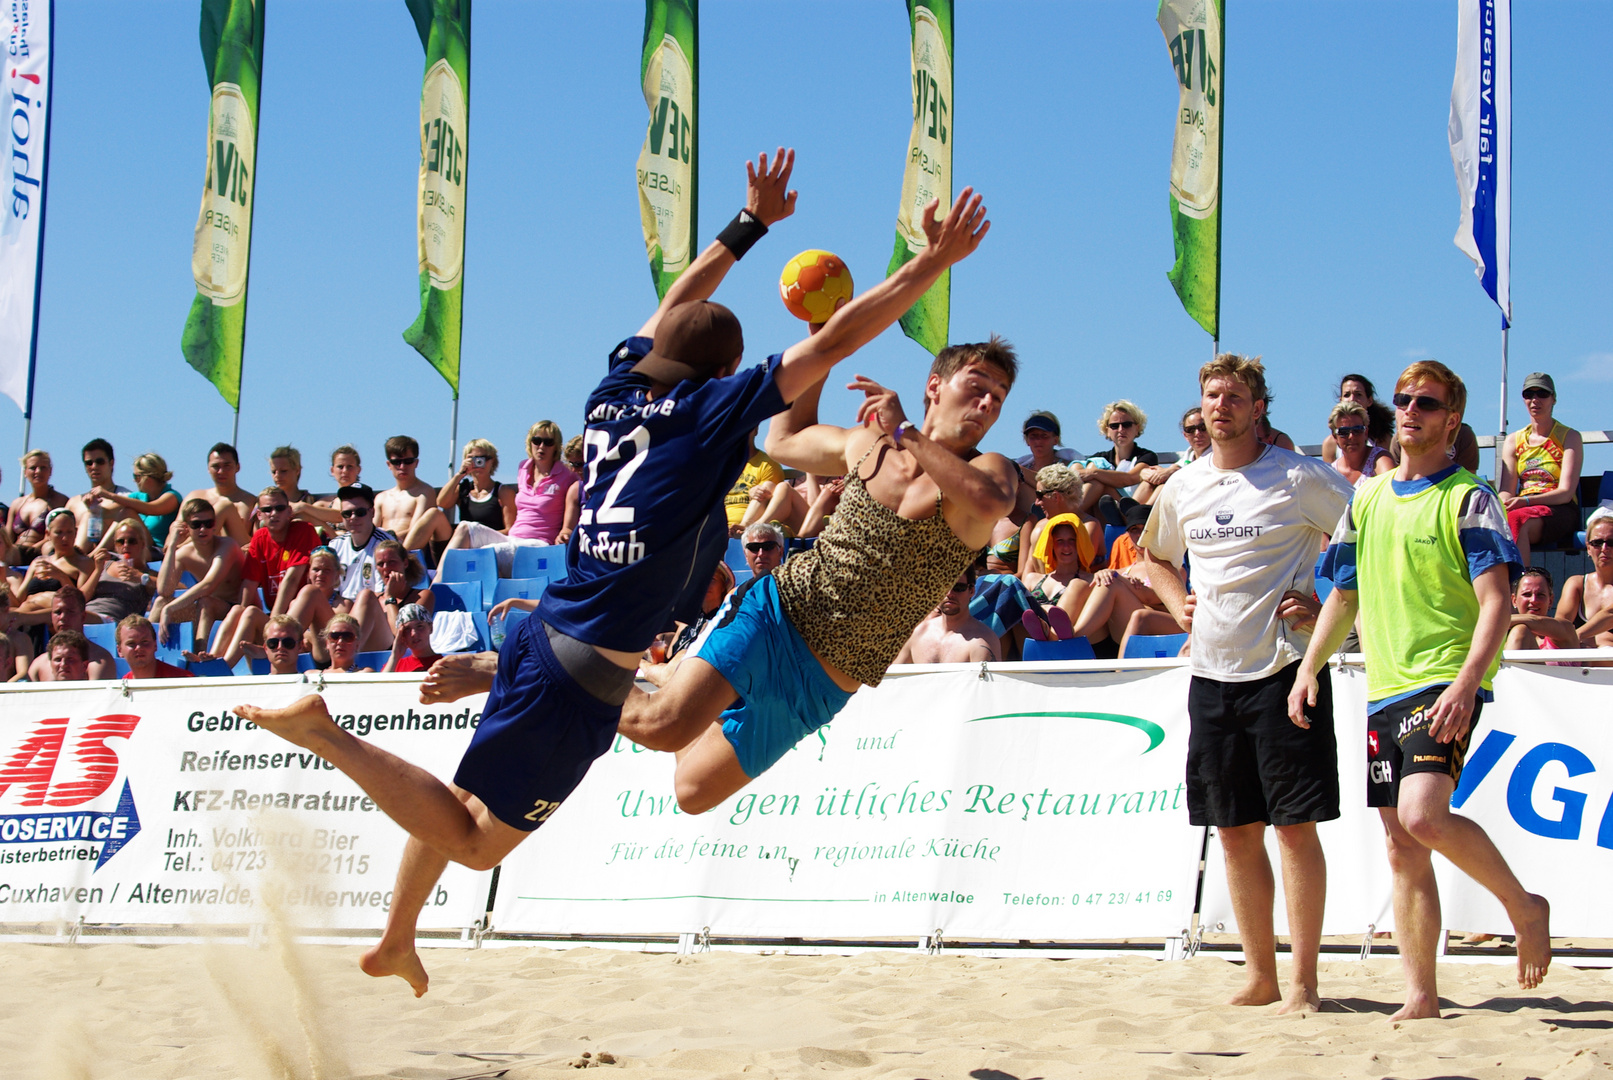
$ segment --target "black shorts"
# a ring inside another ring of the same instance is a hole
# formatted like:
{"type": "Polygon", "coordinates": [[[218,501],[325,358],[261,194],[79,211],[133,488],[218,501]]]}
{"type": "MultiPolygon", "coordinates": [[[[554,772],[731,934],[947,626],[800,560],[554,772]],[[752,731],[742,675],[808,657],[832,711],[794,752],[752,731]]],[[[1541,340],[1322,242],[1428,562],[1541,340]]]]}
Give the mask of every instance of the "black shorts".
{"type": "Polygon", "coordinates": [[[1270,676],[1253,682],[1230,683],[1194,676],[1189,693],[1190,730],[1186,786],[1190,822],[1194,825],[1237,826],[1260,822],[1280,826],[1331,820],[1340,817],[1340,796],[1330,679],[1325,671],[1318,680],[1317,705],[1306,709],[1311,728],[1299,728],[1287,716],[1287,698],[1299,666],[1297,662],[1270,676]]]}
{"type": "Polygon", "coordinates": [[[1470,726],[1465,736],[1449,743],[1438,743],[1429,734],[1429,721],[1426,712],[1446,689],[1446,685],[1438,685],[1394,703],[1368,716],[1368,738],[1367,806],[1375,808],[1398,806],[1398,789],[1402,775],[1430,772],[1448,776],[1459,783],[1471,737],[1478,723],[1484,701],[1476,698],[1470,726]]]}
{"type": "Polygon", "coordinates": [[[579,784],[593,761],[611,749],[622,707],[602,702],[577,683],[555,657],[544,622],[535,617],[524,620],[500,650],[497,671],[479,724],[456,772],[455,785],[477,796],[500,821],[522,831],[537,830],[579,784]]]}

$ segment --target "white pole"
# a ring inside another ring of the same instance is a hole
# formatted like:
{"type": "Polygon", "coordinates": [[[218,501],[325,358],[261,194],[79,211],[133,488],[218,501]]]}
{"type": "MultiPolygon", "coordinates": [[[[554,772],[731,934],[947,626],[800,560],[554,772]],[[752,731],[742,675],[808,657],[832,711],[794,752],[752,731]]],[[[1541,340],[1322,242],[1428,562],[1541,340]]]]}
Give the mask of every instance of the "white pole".
{"type": "Polygon", "coordinates": [[[1500,426],[1494,449],[1494,477],[1496,484],[1500,483],[1502,464],[1503,448],[1507,432],[1508,366],[1508,342],[1509,328],[1503,319],[1501,357],[1500,402],[1499,409],[1500,426]]]}
{"type": "Polygon", "coordinates": [[[457,470],[457,458],[456,454],[457,438],[458,404],[459,400],[457,391],[452,400],[450,439],[450,457],[448,466],[451,477],[457,470]]]}

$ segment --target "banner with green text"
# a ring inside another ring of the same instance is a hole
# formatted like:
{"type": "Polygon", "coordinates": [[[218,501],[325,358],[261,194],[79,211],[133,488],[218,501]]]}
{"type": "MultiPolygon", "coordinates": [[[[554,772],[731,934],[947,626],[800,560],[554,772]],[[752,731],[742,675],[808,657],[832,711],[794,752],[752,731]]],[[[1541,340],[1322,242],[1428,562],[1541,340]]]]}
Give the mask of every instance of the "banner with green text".
{"type": "Polygon", "coordinates": [[[1219,340],[1222,131],[1224,27],[1224,0],[1161,0],[1157,15],[1180,88],[1170,176],[1170,206],[1176,259],[1168,275],[1187,313],[1215,338],[1219,340]]]}
{"type": "MultiPolygon", "coordinates": [[[[894,249],[887,273],[894,273],[928,243],[922,224],[924,207],[932,200],[940,200],[939,214],[944,215],[952,203],[952,104],[953,0],[907,0],[910,21],[913,124],[907,151],[900,204],[898,209],[894,249]]],[[[949,332],[950,269],[900,318],[903,331],[934,355],[946,346],[949,332]]]]}
{"type": "Polygon", "coordinates": [[[653,281],[660,298],[693,260],[697,235],[699,62],[698,57],[698,0],[647,0],[641,59],[641,86],[649,112],[647,134],[637,162],[637,179],[643,233],[653,281]]]}
{"type": "Polygon", "coordinates": [[[773,768],[707,814],[683,815],[673,794],[674,755],[644,751],[621,738],[547,824],[505,860],[493,922],[501,932],[663,934],[708,928],[719,936],[922,937],[941,929],[945,937],[999,940],[1170,938],[1185,932],[1192,915],[1202,829],[1189,826],[1184,791],[1189,671],[981,674],[977,667],[908,675],[895,671],[876,689],[860,691],[833,722],[802,741],[773,768]]]}
{"type": "Polygon", "coordinates": [[[471,15],[471,0],[405,0],[425,51],[425,67],[420,100],[421,150],[417,194],[420,313],[402,335],[446,380],[457,398],[459,392],[466,198],[471,15]]]}
{"type": "Polygon", "coordinates": [[[211,87],[204,191],[194,234],[192,267],[197,293],[182,333],[182,350],[188,363],[212,383],[231,407],[238,410],[246,314],[265,9],[267,0],[201,0],[200,44],[211,87]]]}

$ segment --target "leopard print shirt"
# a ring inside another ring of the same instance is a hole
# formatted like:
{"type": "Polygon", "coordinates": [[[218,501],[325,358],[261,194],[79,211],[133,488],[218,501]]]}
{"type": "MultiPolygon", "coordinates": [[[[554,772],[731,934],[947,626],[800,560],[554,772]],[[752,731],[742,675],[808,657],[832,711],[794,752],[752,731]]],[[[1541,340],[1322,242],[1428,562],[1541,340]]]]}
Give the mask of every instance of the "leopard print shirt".
{"type": "MultiPolygon", "coordinates": [[[[774,573],[783,611],[816,654],[852,678],[868,686],[877,686],[916,626],[935,607],[978,554],[955,535],[942,514],[939,491],[934,515],[920,520],[905,519],[873,498],[859,472],[867,453],[849,474],[837,511],[813,547],[788,559],[774,573]]],[[[889,449],[888,444],[877,443],[869,450],[889,449]]]]}

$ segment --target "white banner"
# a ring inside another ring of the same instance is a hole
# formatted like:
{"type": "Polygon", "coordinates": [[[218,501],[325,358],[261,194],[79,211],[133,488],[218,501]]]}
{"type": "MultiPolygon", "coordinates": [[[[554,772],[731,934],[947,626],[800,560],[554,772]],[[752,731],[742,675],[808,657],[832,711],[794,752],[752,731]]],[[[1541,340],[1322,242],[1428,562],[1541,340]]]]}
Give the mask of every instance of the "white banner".
{"type": "Polygon", "coordinates": [[[1180,935],[1190,924],[1202,831],[1188,826],[1185,807],[1186,671],[988,675],[973,669],[888,678],[880,688],[860,691],[839,718],[722,806],[694,818],[679,812],[672,792],[673,758],[620,741],[542,830],[505,861],[493,925],[504,932],[665,934],[709,930],[722,936],[919,937],[940,929],[946,938],[1025,939],[1112,939],[1180,935]]]}
{"type": "Polygon", "coordinates": [[[1460,218],[1454,242],[1474,263],[1484,288],[1501,309],[1504,326],[1510,323],[1511,95],[1510,0],[1458,0],[1458,47],[1448,126],[1450,149],[1459,190],[1460,218]]]}
{"type": "Polygon", "coordinates": [[[8,144],[8,172],[3,216],[0,220],[0,391],[26,410],[33,342],[37,279],[42,257],[51,85],[52,2],[0,4],[0,34],[5,39],[4,75],[8,144]]]}
{"type": "MultiPolygon", "coordinates": [[[[1613,670],[1505,664],[1494,681],[1496,700],[1484,706],[1453,807],[1482,825],[1526,888],[1551,900],[1553,935],[1607,936],[1613,932],[1613,912],[1605,899],[1613,893],[1613,730],[1607,722],[1613,670]]],[[[1328,888],[1323,934],[1359,934],[1371,924],[1381,931],[1393,929],[1392,887],[1379,812],[1366,807],[1365,675],[1358,668],[1333,672],[1341,780],[1342,818],[1318,827],[1327,858],[1328,888]]],[[[1460,930],[1511,934],[1511,926],[1499,904],[1485,889],[1436,855],[1444,926],[1460,930]]],[[[1212,838],[1201,903],[1201,924],[1236,932],[1219,844],[1212,838]]],[[[1288,932],[1279,870],[1276,915],[1277,933],[1288,932]]],[[[1274,868],[1280,866],[1273,831],[1268,831],[1268,849],[1274,868]]]]}
{"type": "MultiPolygon", "coordinates": [[[[377,928],[383,924],[405,836],[351,781],[312,754],[237,719],[229,708],[242,702],[283,705],[312,689],[298,678],[262,678],[131,684],[127,694],[115,683],[76,689],[38,687],[6,690],[0,697],[0,923],[242,924],[263,921],[269,904],[292,926],[311,928],[377,928]]],[[[446,779],[451,777],[480,716],[478,704],[463,702],[441,709],[418,705],[418,680],[335,676],[323,687],[326,704],[342,725],[446,779]]],[[[467,928],[484,913],[490,875],[451,865],[423,911],[422,927],[467,928]]]]}

